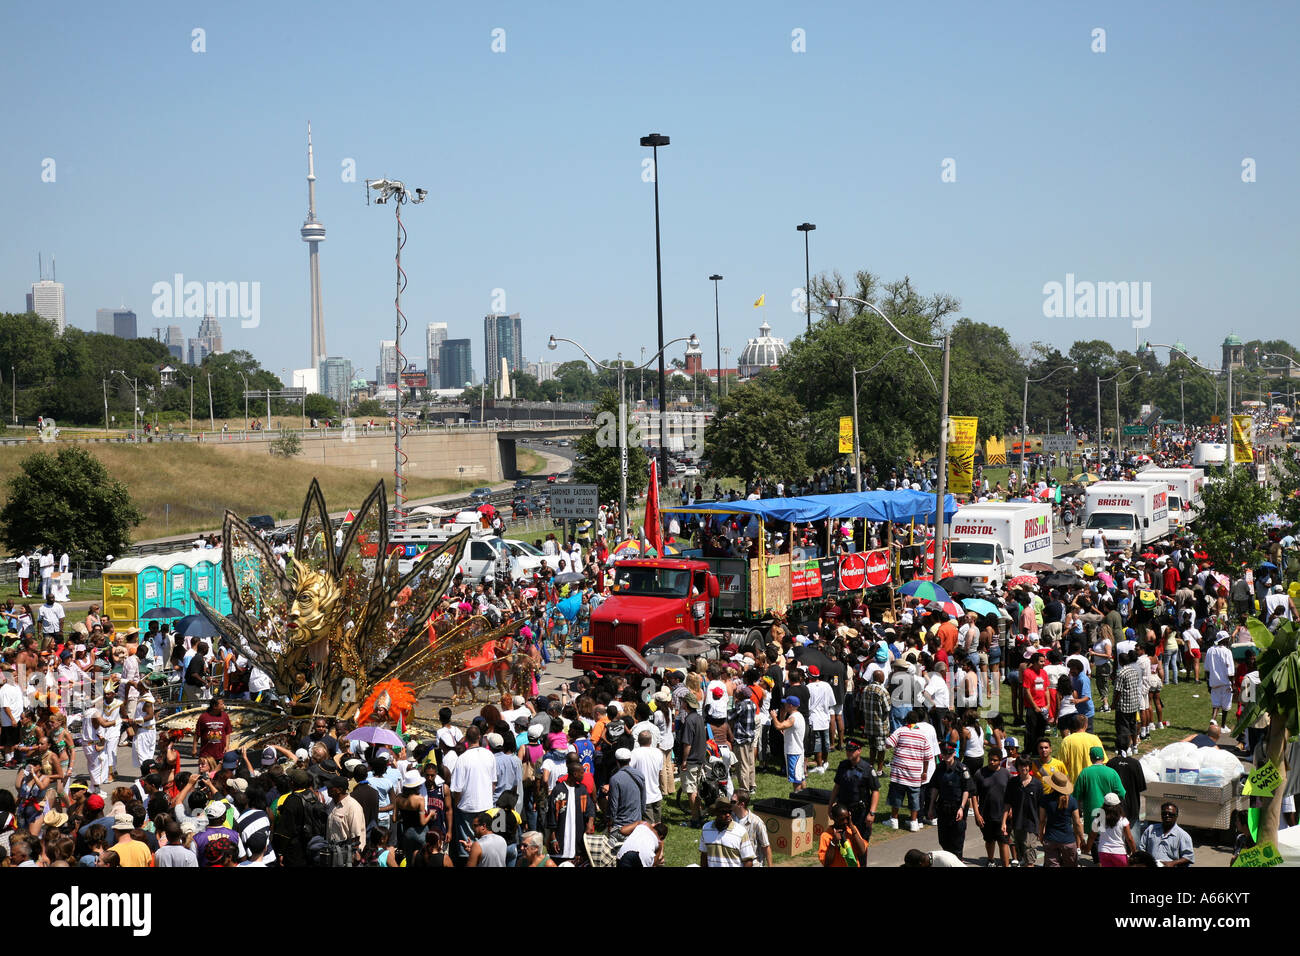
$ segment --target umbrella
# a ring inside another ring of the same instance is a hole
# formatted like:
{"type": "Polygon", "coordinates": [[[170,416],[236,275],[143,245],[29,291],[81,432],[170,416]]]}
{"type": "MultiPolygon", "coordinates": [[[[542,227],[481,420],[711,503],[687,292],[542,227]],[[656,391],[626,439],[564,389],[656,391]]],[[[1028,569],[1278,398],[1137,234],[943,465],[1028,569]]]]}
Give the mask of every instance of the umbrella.
{"type": "Polygon", "coordinates": [[[172,607],[162,607],[149,610],[140,616],[139,620],[167,619],[174,618],[181,618],[185,616],[185,612],[179,609],[172,607]]]}
{"type": "Polygon", "coordinates": [[[495,506],[485,503],[477,507],[477,512],[489,515],[494,515],[496,512],[495,506]]]}
{"type": "Polygon", "coordinates": [[[402,739],[394,732],[386,728],[375,726],[363,726],[353,731],[347,735],[347,740],[369,743],[373,746],[390,746],[400,748],[404,746],[402,739]]]}
{"type": "Polygon", "coordinates": [[[945,601],[932,601],[928,602],[930,606],[931,610],[942,610],[952,617],[958,617],[962,616],[963,612],[961,607],[951,600],[945,601]]]}
{"type": "Polygon", "coordinates": [[[973,611],[978,615],[997,615],[999,610],[997,606],[986,600],[975,598],[965,598],[962,603],[968,611],[973,611]]]}
{"type": "Polygon", "coordinates": [[[179,636],[203,638],[211,638],[219,636],[219,630],[202,614],[184,616],[174,624],[174,632],[179,636]]]}
{"type": "Polygon", "coordinates": [[[666,652],[661,652],[656,648],[649,648],[644,659],[649,667],[655,670],[688,670],[690,666],[689,661],[680,655],[666,652]]]}
{"type": "Polygon", "coordinates": [[[1081,483],[1086,484],[1099,480],[1099,475],[1089,472],[1085,472],[1070,478],[1070,483],[1081,483]]]}
{"type": "Polygon", "coordinates": [[[640,653],[626,644],[618,644],[617,649],[642,673],[648,675],[652,674],[652,667],[640,653]]]}
{"type": "Polygon", "coordinates": [[[1006,583],[1012,587],[1021,587],[1029,585],[1035,585],[1039,582],[1037,576],[1033,574],[1022,574],[1011,579],[1006,583]]]}
{"type": "Polygon", "coordinates": [[[1270,570],[1275,571],[1277,570],[1277,566],[1271,562],[1265,561],[1260,563],[1258,567],[1262,570],[1266,569],[1270,570]]]}
{"type": "Polygon", "coordinates": [[[798,646],[794,651],[796,661],[805,669],[812,666],[816,666],[821,674],[825,675],[834,662],[822,651],[810,646],[798,646]]]}
{"type": "Polygon", "coordinates": [[[664,556],[680,554],[680,550],[672,545],[665,544],[663,548],[663,554],[664,556]]]}
{"type": "Polygon", "coordinates": [[[1104,561],[1106,557],[1104,550],[1096,548],[1090,548],[1081,550],[1074,555],[1076,559],[1084,561],[1104,561]]]}
{"type": "Polygon", "coordinates": [[[557,585],[575,584],[582,583],[586,581],[585,575],[579,572],[568,572],[556,575],[552,578],[552,582],[557,585]]]}
{"type": "Polygon", "coordinates": [[[621,556],[630,556],[639,555],[641,551],[640,541],[630,538],[616,544],[611,550],[611,554],[621,556]]]}
{"type": "Polygon", "coordinates": [[[925,600],[940,602],[950,601],[950,596],[944,588],[930,581],[920,580],[915,580],[904,584],[899,591],[906,596],[915,596],[925,600]]]}
{"type": "Polygon", "coordinates": [[[715,649],[716,645],[711,642],[691,637],[680,637],[665,641],[660,646],[665,652],[688,658],[697,657],[715,649]]]}
{"type": "Polygon", "coordinates": [[[1151,551],[1147,551],[1140,554],[1141,558],[1149,561],[1153,561],[1158,559],[1158,555],[1151,551]]]}
{"type": "Polygon", "coordinates": [[[1066,484],[1062,489],[1062,494],[1068,497],[1081,496],[1085,494],[1085,489],[1081,484],[1075,483],[1066,484]]]}
{"type": "Polygon", "coordinates": [[[952,597],[974,597],[974,590],[972,584],[966,578],[949,577],[941,579],[938,583],[952,597]]]}
{"type": "Polygon", "coordinates": [[[1036,574],[1041,573],[1049,573],[1055,569],[1050,565],[1040,562],[1031,562],[1022,566],[1024,571],[1036,574]]]}

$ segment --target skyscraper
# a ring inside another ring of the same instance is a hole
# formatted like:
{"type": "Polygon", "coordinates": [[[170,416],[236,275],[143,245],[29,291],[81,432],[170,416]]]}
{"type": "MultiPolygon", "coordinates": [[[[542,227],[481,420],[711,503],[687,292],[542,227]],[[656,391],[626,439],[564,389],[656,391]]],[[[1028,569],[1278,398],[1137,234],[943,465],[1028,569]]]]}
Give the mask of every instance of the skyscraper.
{"type": "Polygon", "coordinates": [[[166,344],[169,351],[176,360],[183,362],[185,361],[185,341],[181,328],[175,325],[167,326],[166,335],[166,344]]]}
{"type": "Polygon", "coordinates": [[[207,340],[195,337],[189,339],[188,344],[189,359],[188,364],[195,366],[201,365],[204,359],[211,353],[208,347],[207,340]]]}
{"type": "Polygon", "coordinates": [[[64,286],[60,283],[50,280],[42,279],[32,284],[31,291],[26,297],[26,311],[34,313],[53,323],[58,334],[62,334],[66,328],[64,302],[64,286]]]}
{"type": "Polygon", "coordinates": [[[348,403],[353,370],[351,361],[341,357],[329,357],[321,361],[319,372],[320,376],[320,392],[335,401],[341,408],[348,403]]]}
{"type": "Polygon", "coordinates": [[[490,314],[484,318],[485,344],[485,365],[487,381],[495,381],[500,375],[500,358],[506,358],[511,372],[523,370],[521,319],[519,312],[512,314],[490,314]]]}
{"type": "Polygon", "coordinates": [[[428,323],[426,330],[426,370],[429,387],[436,388],[440,380],[440,346],[447,338],[448,327],[446,322],[428,323]]]}
{"type": "Polygon", "coordinates": [[[112,335],[116,334],[114,330],[114,315],[117,310],[110,308],[102,308],[96,310],[96,331],[100,334],[112,335]]]}
{"type": "Polygon", "coordinates": [[[439,355],[440,369],[439,387],[446,389],[455,389],[462,388],[473,380],[472,357],[472,344],[470,339],[447,339],[441,343],[439,355]]]}
{"type": "Polygon", "coordinates": [[[309,338],[310,364],[313,369],[318,369],[321,360],[326,357],[326,346],[321,295],[318,255],[319,243],[325,240],[325,227],[316,218],[314,199],[315,176],[310,123],[308,123],[308,187],[309,207],[306,220],[300,230],[301,239],[309,244],[310,288],[310,327],[309,338]]]}
{"type": "Polygon", "coordinates": [[[113,310],[113,327],[112,334],[120,338],[133,339],[137,337],[137,317],[133,310],[123,309],[113,310]]]}
{"type": "Polygon", "coordinates": [[[221,354],[224,350],[222,329],[219,321],[214,316],[206,315],[201,319],[198,329],[197,337],[205,341],[209,354],[221,354]]]}
{"type": "Polygon", "coordinates": [[[396,344],[394,340],[380,340],[380,361],[377,367],[376,381],[378,386],[394,385],[397,381],[397,355],[396,344]]]}

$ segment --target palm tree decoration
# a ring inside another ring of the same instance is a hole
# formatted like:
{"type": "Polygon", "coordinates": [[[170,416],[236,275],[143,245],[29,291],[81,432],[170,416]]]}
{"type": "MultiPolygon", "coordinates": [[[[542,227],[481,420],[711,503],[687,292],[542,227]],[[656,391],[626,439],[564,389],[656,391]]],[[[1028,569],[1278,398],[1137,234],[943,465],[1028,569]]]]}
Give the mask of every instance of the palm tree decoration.
{"type": "Polygon", "coordinates": [[[1285,760],[1288,736],[1300,735],[1300,647],[1297,640],[1300,636],[1295,622],[1284,621],[1274,634],[1259,620],[1249,617],[1247,625],[1255,644],[1261,652],[1257,662],[1260,679],[1255,701],[1245,708],[1238,722],[1239,727],[1250,727],[1261,715],[1268,714],[1269,722],[1265,740],[1265,753],[1280,773],[1280,780],[1272,798],[1263,806],[1258,834],[1258,843],[1276,843],[1280,816],[1288,769],[1285,760]]]}

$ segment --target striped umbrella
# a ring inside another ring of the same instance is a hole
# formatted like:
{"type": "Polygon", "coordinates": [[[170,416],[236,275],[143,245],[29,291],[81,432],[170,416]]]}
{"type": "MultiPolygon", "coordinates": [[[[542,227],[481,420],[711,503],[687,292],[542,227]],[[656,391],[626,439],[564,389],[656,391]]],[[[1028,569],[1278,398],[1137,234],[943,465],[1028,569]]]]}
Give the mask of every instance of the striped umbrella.
{"type": "Polygon", "coordinates": [[[950,595],[941,587],[931,581],[917,580],[904,584],[900,589],[900,593],[907,596],[915,596],[923,600],[940,603],[951,602],[950,595]]]}
{"type": "Polygon", "coordinates": [[[929,610],[942,610],[947,613],[950,617],[958,618],[963,616],[963,609],[953,601],[949,600],[944,602],[934,601],[929,602],[929,610]]]}
{"type": "Polygon", "coordinates": [[[611,554],[618,556],[627,557],[636,556],[641,554],[641,545],[638,539],[629,538],[616,544],[611,550],[611,554]]]}

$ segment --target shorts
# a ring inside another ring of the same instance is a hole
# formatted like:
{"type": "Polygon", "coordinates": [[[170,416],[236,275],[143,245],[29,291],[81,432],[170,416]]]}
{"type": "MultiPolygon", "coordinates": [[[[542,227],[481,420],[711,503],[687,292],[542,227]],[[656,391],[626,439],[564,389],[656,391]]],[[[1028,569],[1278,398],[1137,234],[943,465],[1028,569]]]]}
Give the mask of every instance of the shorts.
{"type": "Polygon", "coordinates": [[[1225,709],[1231,707],[1232,695],[1232,690],[1231,685],[1223,685],[1211,688],[1210,699],[1211,697],[1211,707],[1217,709],[1225,709]]]}
{"type": "Polygon", "coordinates": [[[705,773],[704,767],[701,765],[688,764],[683,768],[682,779],[682,784],[683,792],[688,795],[692,795],[697,793],[700,785],[703,781],[705,773]]]}
{"type": "Polygon", "coordinates": [[[985,826],[981,828],[983,840],[987,843],[993,843],[1001,845],[1009,844],[1010,840],[1010,835],[1002,831],[1000,818],[996,821],[986,821],[985,826]]]}
{"type": "Polygon", "coordinates": [[[1139,711],[1143,711],[1150,708],[1150,697],[1149,690],[1144,690],[1139,697],[1139,711]]]}
{"type": "Polygon", "coordinates": [[[793,784],[799,784],[804,782],[806,778],[806,771],[804,755],[801,753],[797,754],[785,754],[787,777],[788,781],[793,784]]]}
{"type": "Polygon", "coordinates": [[[915,814],[920,814],[920,787],[907,785],[896,781],[891,781],[889,785],[887,804],[891,808],[897,809],[905,806],[915,814]]]}
{"type": "Polygon", "coordinates": [[[1100,867],[1112,868],[1128,866],[1128,858],[1126,854],[1122,853],[1099,853],[1098,857],[1100,867]]]}
{"type": "Polygon", "coordinates": [[[1002,655],[1002,651],[1000,646],[994,646],[989,649],[987,656],[987,662],[990,667],[1001,663],[1002,655]]]}
{"type": "Polygon", "coordinates": [[[842,703],[831,705],[829,712],[832,716],[842,716],[844,712],[844,704],[842,703]]]}
{"type": "Polygon", "coordinates": [[[16,725],[0,727],[0,746],[9,747],[13,747],[19,744],[21,739],[20,728],[16,725]]]}
{"type": "Polygon", "coordinates": [[[816,753],[828,753],[830,749],[830,733],[828,729],[826,730],[814,730],[810,733],[812,737],[811,741],[812,745],[811,749],[816,753]]]}
{"type": "Polygon", "coordinates": [[[1194,659],[1199,660],[1201,659],[1202,655],[1201,651],[1199,647],[1195,648],[1188,648],[1187,651],[1188,655],[1194,659]]]}

